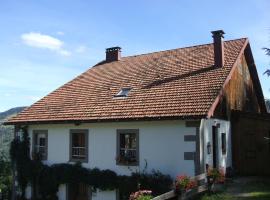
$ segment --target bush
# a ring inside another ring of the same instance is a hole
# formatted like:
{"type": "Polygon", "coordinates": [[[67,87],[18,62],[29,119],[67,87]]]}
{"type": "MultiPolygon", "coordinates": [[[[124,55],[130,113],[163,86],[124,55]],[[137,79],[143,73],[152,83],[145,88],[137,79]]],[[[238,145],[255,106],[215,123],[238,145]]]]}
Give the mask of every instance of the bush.
{"type": "Polygon", "coordinates": [[[188,176],[184,175],[179,175],[181,176],[177,176],[175,183],[175,187],[176,191],[180,192],[183,191],[187,191],[191,189],[192,189],[197,186],[196,182],[193,180],[188,176]]]}
{"type": "MultiPolygon", "coordinates": [[[[162,174],[158,171],[153,171],[150,173],[134,173],[130,176],[120,176],[111,170],[89,169],[82,167],[80,163],[72,164],[55,164],[50,166],[44,164],[38,159],[30,160],[29,138],[25,129],[23,135],[23,140],[15,138],[11,144],[10,155],[13,164],[16,163],[16,168],[19,186],[22,192],[21,198],[25,198],[25,189],[28,183],[32,183],[34,187],[38,186],[39,192],[43,200],[49,200],[56,199],[56,195],[60,184],[68,184],[72,185],[80,183],[86,184],[92,187],[93,190],[99,189],[102,190],[111,190],[118,189],[123,195],[126,200],[131,193],[136,191],[140,188],[144,188],[150,190],[152,190],[154,195],[158,195],[168,191],[171,189],[172,183],[170,176],[162,174]]],[[[38,158],[38,156],[34,156],[34,158],[38,158]]]]}
{"type": "Polygon", "coordinates": [[[150,190],[140,190],[136,192],[131,194],[129,198],[129,200],[150,200],[154,197],[150,194],[152,194],[152,191],[150,190]]]}
{"type": "Polygon", "coordinates": [[[0,189],[2,193],[2,196],[6,199],[10,199],[11,194],[12,178],[12,174],[11,165],[7,158],[4,154],[0,152],[0,189]]]}

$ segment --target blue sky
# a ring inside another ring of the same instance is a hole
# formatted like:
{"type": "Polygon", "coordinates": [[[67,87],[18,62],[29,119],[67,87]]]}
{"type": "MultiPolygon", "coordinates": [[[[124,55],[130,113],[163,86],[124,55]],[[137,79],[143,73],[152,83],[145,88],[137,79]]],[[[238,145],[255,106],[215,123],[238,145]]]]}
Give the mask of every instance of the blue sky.
{"type": "Polygon", "coordinates": [[[3,0],[0,4],[0,100],[0,112],[16,106],[28,106],[86,70],[105,57],[105,48],[118,45],[122,47],[122,52],[124,56],[144,53],[212,42],[210,31],[220,29],[226,32],[225,39],[233,39],[241,37],[249,37],[265,97],[270,99],[270,78],[262,74],[270,64],[270,57],[266,57],[261,47],[270,46],[270,0],[228,0],[224,1],[212,0],[201,1],[197,0],[138,0],[134,1],[122,0],[107,1],[67,0],[27,0],[23,1],[3,0]]]}

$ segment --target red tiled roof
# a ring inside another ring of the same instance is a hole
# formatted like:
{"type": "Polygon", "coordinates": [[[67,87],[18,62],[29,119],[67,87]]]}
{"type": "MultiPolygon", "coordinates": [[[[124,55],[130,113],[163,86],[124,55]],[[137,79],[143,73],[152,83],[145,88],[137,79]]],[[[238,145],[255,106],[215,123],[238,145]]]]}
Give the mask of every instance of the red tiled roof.
{"type": "Polygon", "coordinates": [[[225,56],[225,66],[221,68],[214,68],[213,44],[208,44],[133,56],[124,57],[119,61],[98,64],[35,103],[15,117],[9,120],[8,123],[36,122],[78,121],[113,120],[142,119],[146,118],[201,117],[206,115],[221,89],[223,84],[247,39],[238,39],[224,42],[225,56]],[[127,98],[113,98],[121,89],[127,87],[132,88],[127,98]]]}

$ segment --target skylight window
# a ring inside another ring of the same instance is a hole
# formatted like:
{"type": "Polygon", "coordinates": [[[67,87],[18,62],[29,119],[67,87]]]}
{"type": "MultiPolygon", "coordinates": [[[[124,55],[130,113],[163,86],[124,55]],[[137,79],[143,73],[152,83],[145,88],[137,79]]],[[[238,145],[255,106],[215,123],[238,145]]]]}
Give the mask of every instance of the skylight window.
{"type": "Polygon", "coordinates": [[[129,92],[130,92],[131,88],[123,88],[118,92],[119,93],[114,96],[115,97],[127,97],[129,92]]]}

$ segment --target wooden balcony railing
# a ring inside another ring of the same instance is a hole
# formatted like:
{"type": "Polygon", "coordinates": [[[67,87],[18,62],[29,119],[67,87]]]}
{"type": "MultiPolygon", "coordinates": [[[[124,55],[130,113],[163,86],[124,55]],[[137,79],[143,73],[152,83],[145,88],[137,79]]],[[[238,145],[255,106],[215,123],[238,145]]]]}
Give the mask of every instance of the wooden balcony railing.
{"type": "Polygon", "coordinates": [[[84,147],[72,147],[72,158],[80,159],[85,158],[86,154],[86,148],[84,147]]]}
{"type": "Polygon", "coordinates": [[[120,162],[137,162],[137,151],[136,149],[126,148],[120,148],[120,162]]]}

